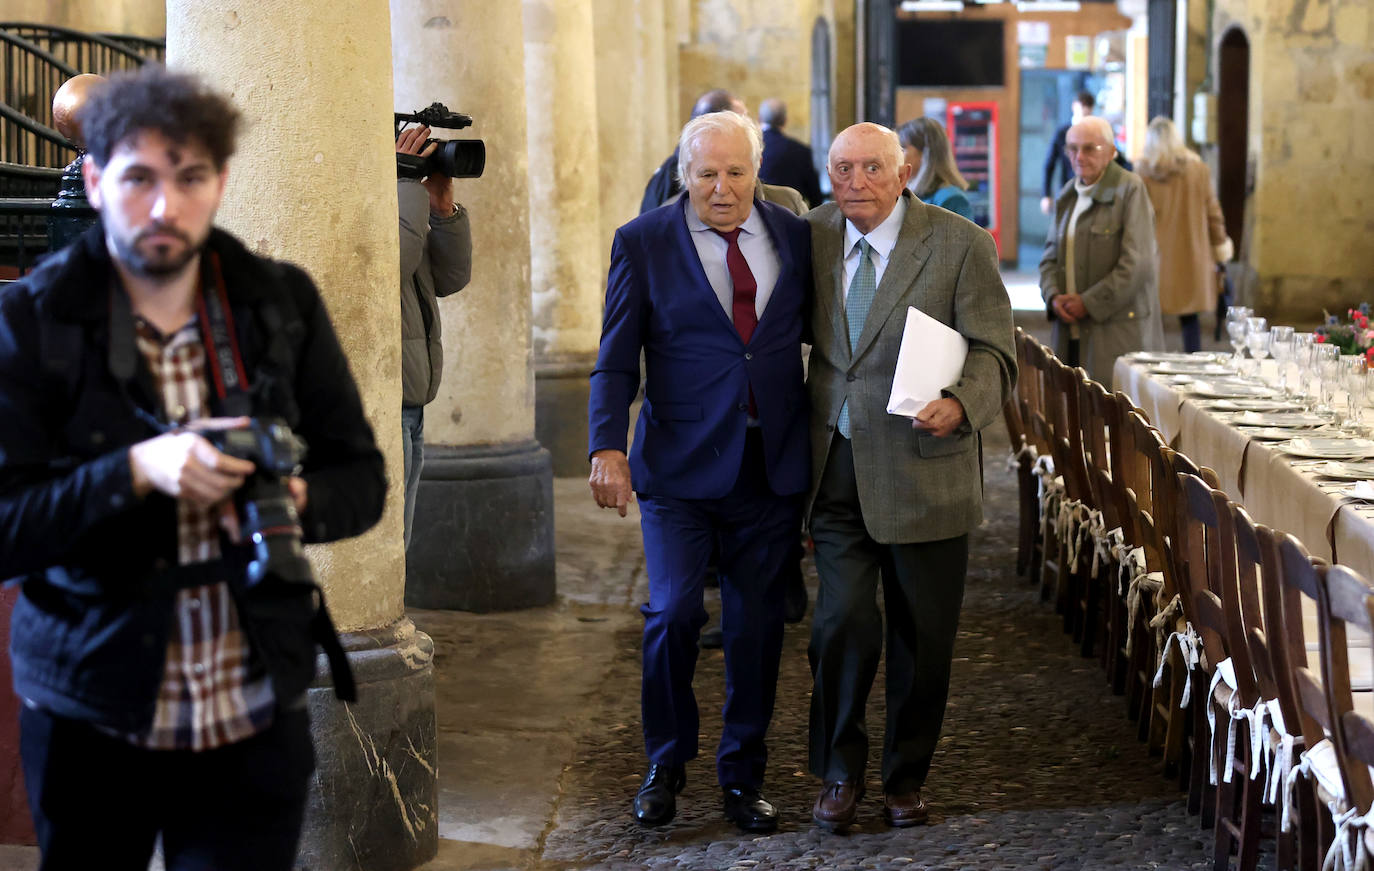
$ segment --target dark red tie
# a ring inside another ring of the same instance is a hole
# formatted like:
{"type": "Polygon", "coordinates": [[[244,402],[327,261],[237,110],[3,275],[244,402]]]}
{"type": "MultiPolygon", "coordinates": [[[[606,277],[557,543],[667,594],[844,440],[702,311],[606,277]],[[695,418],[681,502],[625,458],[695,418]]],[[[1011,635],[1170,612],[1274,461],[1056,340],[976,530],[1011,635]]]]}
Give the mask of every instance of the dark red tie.
{"type": "MultiPolygon", "coordinates": [[[[757,324],[756,301],[757,283],[739,246],[738,239],[741,229],[737,228],[727,232],[712,229],[727,242],[726,263],[733,287],[732,313],[734,325],[743,342],[747,345],[757,324]]],[[[751,385],[749,392],[749,415],[757,418],[757,409],[751,385]]]]}
{"type": "Polygon", "coordinates": [[[726,263],[733,287],[732,313],[734,324],[744,343],[748,343],[757,324],[756,303],[757,283],[739,246],[738,239],[741,229],[737,228],[727,232],[713,230],[727,241],[726,263]]]}

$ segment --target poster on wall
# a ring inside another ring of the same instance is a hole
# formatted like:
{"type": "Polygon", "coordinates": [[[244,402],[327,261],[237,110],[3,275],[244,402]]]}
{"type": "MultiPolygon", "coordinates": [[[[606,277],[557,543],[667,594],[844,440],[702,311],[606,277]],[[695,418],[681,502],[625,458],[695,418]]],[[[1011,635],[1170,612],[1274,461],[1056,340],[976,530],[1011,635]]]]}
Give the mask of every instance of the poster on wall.
{"type": "Polygon", "coordinates": [[[1033,68],[1044,68],[1047,64],[1047,52],[1050,41],[1050,24],[1045,21],[1018,21],[1017,26],[1019,65],[1022,69],[1033,68]]]}
{"type": "Polygon", "coordinates": [[[1091,66],[1091,37],[1084,35],[1071,35],[1066,37],[1066,68],[1076,70],[1088,70],[1091,66]]]}

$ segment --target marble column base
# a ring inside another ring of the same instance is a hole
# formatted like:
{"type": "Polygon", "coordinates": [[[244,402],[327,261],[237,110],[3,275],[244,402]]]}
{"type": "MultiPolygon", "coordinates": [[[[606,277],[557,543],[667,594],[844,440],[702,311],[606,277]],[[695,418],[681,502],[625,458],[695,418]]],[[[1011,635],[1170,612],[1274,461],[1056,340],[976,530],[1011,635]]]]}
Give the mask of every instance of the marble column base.
{"type": "Polygon", "coordinates": [[[536,389],[535,422],[535,437],[552,456],[553,476],[558,477],[586,477],[589,472],[587,453],[588,443],[588,421],[589,375],[595,364],[596,352],[561,356],[556,359],[535,362],[536,389]]]}
{"type": "Polygon", "coordinates": [[[316,769],[295,868],[313,871],[408,871],[432,859],[438,850],[437,739],[432,640],[405,617],[390,627],[341,636],[358,686],[358,702],[347,705],[337,700],[324,656],[319,657],[318,678],[307,694],[316,756],[316,769]]]}
{"type": "Polygon", "coordinates": [[[525,442],[455,447],[428,444],[417,497],[411,545],[407,554],[406,603],[408,607],[483,612],[522,609],[551,603],[556,595],[551,456],[536,440],[525,442]]]}

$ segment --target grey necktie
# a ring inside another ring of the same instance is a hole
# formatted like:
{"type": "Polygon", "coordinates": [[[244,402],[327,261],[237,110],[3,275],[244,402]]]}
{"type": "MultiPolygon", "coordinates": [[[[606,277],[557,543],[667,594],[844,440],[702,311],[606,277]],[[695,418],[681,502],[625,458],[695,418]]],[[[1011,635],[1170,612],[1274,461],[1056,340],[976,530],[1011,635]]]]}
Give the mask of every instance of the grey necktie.
{"type": "MultiPolygon", "coordinates": [[[[871,247],[865,238],[860,238],[857,244],[860,252],[860,260],[850,284],[845,304],[851,358],[855,351],[875,295],[876,287],[876,275],[870,254],[871,247]]],[[[848,403],[847,398],[840,411],[836,427],[845,438],[851,437],[848,403]]]]}

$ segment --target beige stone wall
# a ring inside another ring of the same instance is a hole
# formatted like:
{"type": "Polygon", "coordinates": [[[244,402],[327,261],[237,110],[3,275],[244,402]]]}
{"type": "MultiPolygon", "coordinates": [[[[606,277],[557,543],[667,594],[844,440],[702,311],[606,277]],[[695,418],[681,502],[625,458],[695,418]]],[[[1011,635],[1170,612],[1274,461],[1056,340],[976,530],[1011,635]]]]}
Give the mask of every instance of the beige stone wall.
{"type": "MultiPolygon", "coordinates": [[[[691,0],[690,41],[680,49],[680,85],[678,91],[677,124],[684,123],[697,96],[713,87],[726,87],[744,99],[751,113],[756,113],[761,100],[771,97],[782,98],[789,108],[788,133],[798,138],[808,138],[811,64],[811,31],[817,15],[824,14],[833,20],[835,6],[853,6],[831,0],[691,0]]],[[[853,64],[834,57],[835,69],[853,64]]],[[[848,115],[837,115],[837,119],[852,117],[852,95],[848,115]]],[[[848,12],[852,32],[852,7],[848,12]]]]}
{"type": "Polygon", "coordinates": [[[1374,228],[1374,156],[1367,147],[1374,133],[1374,15],[1367,0],[1218,0],[1213,44],[1233,23],[1244,27],[1251,41],[1250,146],[1255,188],[1247,218],[1246,258],[1259,277],[1252,301],[1270,316],[1293,320],[1316,319],[1323,308],[1341,312],[1352,303],[1374,298],[1374,247],[1367,242],[1374,228]]]}
{"type": "Polygon", "coordinates": [[[168,65],[196,72],[232,98],[246,120],[217,224],[240,237],[254,252],[295,262],[306,269],[320,288],[388,464],[389,490],[386,515],[364,536],[311,550],[311,558],[327,591],[334,619],[342,631],[387,625],[403,616],[403,571],[401,497],[399,302],[395,289],[399,261],[393,142],[390,136],[391,64],[386,0],[340,0],[308,9],[294,0],[171,0],[168,11],[168,65]]]}
{"type": "Polygon", "coordinates": [[[152,37],[164,36],[166,28],[166,6],[164,0],[5,0],[3,15],[4,20],[37,22],[95,32],[107,32],[152,37]]]}

